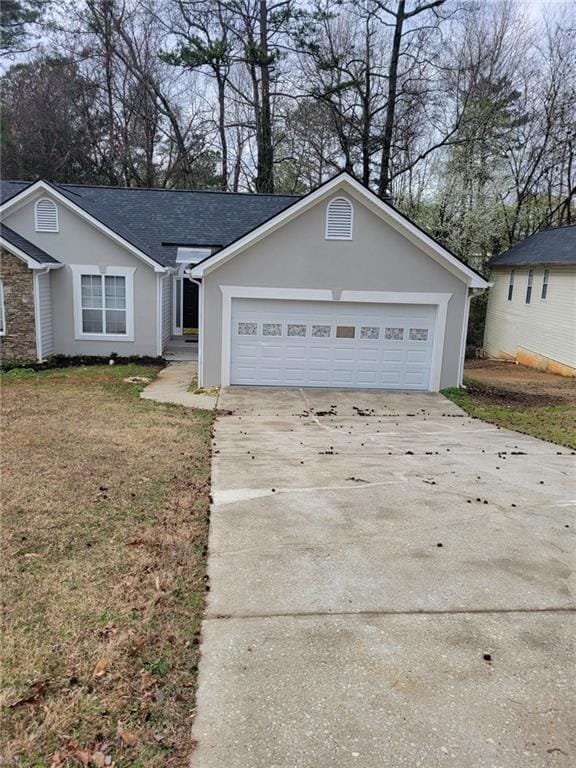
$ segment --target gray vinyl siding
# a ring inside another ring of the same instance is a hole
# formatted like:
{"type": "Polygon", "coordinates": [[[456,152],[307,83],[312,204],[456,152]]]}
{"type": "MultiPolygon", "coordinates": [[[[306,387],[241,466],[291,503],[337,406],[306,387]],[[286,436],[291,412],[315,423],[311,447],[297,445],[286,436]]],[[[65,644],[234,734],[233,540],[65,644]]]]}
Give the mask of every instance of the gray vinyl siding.
{"type": "Polygon", "coordinates": [[[51,272],[50,277],[52,300],[53,353],[75,355],[107,355],[114,352],[120,355],[157,355],[157,277],[154,269],[86,221],[73,211],[58,202],[59,233],[43,233],[35,231],[34,204],[38,198],[47,196],[45,192],[40,192],[19,209],[7,212],[5,223],[28,240],[44,250],[65,265],[51,272]],[[75,339],[72,265],[84,265],[134,267],[134,342],[112,339],[93,340],[75,339]]]}
{"type": "Polygon", "coordinates": [[[161,288],[161,300],[162,322],[162,351],[170,341],[172,334],[172,308],[173,286],[173,280],[171,275],[162,279],[161,288]]]}
{"type": "MultiPolygon", "coordinates": [[[[225,263],[204,278],[203,347],[203,386],[219,386],[221,377],[222,297],[220,285],[317,289],[437,293],[451,293],[448,308],[440,387],[458,386],[462,335],[467,297],[467,284],[435,260],[347,192],[354,205],[354,224],[352,241],[325,240],[325,211],[330,198],[325,199],[225,263]]],[[[342,196],[342,192],[335,192],[333,197],[342,196]]]]}
{"type": "Polygon", "coordinates": [[[36,276],[37,286],[37,326],[36,331],[39,342],[39,347],[40,357],[44,358],[48,357],[54,353],[54,343],[52,319],[51,280],[51,272],[44,274],[40,274],[36,276]]]}

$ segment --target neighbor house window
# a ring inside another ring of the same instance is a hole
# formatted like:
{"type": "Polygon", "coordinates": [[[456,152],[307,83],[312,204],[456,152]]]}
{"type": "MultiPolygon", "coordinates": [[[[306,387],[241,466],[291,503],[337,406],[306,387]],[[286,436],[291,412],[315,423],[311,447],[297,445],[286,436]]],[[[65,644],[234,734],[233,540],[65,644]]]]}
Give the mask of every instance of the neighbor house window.
{"type": "Polygon", "coordinates": [[[115,338],[119,340],[133,340],[133,268],[103,267],[104,268],[77,266],[72,266],[74,277],[75,338],[94,340],[101,338],[115,338]]]}
{"type": "Polygon", "coordinates": [[[337,197],[330,201],[326,210],[326,216],[325,239],[332,240],[351,240],[353,229],[353,208],[351,203],[348,199],[341,197],[337,197]]]}
{"type": "Polygon", "coordinates": [[[543,275],[543,279],[541,296],[542,300],[547,298],[549,279],[549,275],[550,271],[549,269],[545,269],[543,275]]]}
{"type": "Polygon", "coordinates": [[[527,285],[525,303],[530,304],[531,302],[532,290],[534,270],[530,269],[528,273],[528,281],[527,285]]]}
{"type": "Polygon", "coordinates": [[[0,336],[5,335],[6,330],[5,319],[4,296],[3,284],[0,280],[0,336]]]}
{"type": "Polygon", "coordinates": [[[59,231],[58,212],[56,204],[48,198],[44,198],[37,201],[35,205],[35,230],[38,232],[47,232],[56,233],[59,231]]]}
{"type": "Polygon", "coordinates": [[[508,292],[508,301],[511,301],[513,297],[514,281],[515,274],[515,270],[511,269],[509,277],[508,292]]]}

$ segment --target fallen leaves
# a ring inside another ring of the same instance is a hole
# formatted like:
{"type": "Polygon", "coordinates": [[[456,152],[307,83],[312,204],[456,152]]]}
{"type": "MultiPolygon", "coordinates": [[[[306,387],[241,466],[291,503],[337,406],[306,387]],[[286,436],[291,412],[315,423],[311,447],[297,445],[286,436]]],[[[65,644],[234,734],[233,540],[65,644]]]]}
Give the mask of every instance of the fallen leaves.
{"type": "Polygon", "coordinates": [[[81,749],[76,741],[70,740],[67,744],[56,751],[53,756],[50,768],[57,768],[67,763],[68,759],[72,759],[84,766],[94,766],[94,768],[115,768],[115,764],[111,755],[107,755],[99,749],[95,751],[91,751],[86,749],[81,749]]]}
{"type": "Polygon", "coordinates": [[[138,736],[132,732],[119,729],[119,735],[122,741],[126,746],[131,747],[135,746],[138,742],[138,736]]]}
{"type": "Polygon", "coordinates": [[[95,667],[93,671],[92,676],[94,679],[98,679],[102,677],[106,672],[108,668],[109,664],[109,657],[105,656],[100,658],[95,667]]]}
{"type": "Polygon", "coordinates": [[[106,642],[110,642],[118,633],[118,628],[114,622],[108,622],[98,633],[99,637],[106,642]]]}
{"type": "Polygon", "coordinates": [[[8,705],[9,709],[15,709],[24,706],[34,706],[39,704],[40,700],[44,695],[48,687],[48,680],[44,679],[35,681],[31,684],[31,690],[24,696],[8,705]]]}

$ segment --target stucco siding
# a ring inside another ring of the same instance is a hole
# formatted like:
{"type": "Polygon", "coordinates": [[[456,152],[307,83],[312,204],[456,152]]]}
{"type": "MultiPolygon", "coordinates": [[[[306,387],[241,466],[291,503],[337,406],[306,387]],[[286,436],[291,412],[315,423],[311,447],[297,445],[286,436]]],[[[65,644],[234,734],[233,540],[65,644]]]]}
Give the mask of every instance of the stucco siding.
{"type": "Polygon", "coordinates": [[[445,293],[452,294],[448,306],[440,387],[455,386],[459,383],[459,369],[463,322],[468,289],[465,283],[434,260],[351,195],[354,205],[354,235],[351,241],[325,240],[325,210],[329,200],[325,199],[204,277],[203,386],[219,385],[221,378],[222,294],[221,285],[281,288],[398,292],[445,293]]]}
{"type": "Polygon", "coordinates": [[[157,288],[156,275],[151,267],[84,220],[75,212],[58,203],[59,233],[40,233],[35,231],[34,218],[34,202],[41,197],[46,197],[46,192],[41,192],[17,210],[9,211],[5,218],[5,223],[31,242],[37,245],[65,265],[51,273],[53,345],[54,353],[72,355],[107,355],[114,352],[120,355],[157,355],[157,288]],[[115,339],[91,340],[75,338],[74,321],[73,279],[71,265],[91,265],[135,268],[134,277],[134,342],[115,339]]]}
{"type": "Polygon", "coordinates": [[[38,339],[38,345],[39,357],[42,359],[54,354],[54,345],[52,321],[51,278],[50,272],[41,274],[35,274],[34,278],[36,282],[35,289],[36,313],[36,331],[38,339]]]}
{"type": "Polygon", "coordinates": [[[517,357],[519,347],[571,367],[576,367],[576,267],[551,267],[546,299],[541,298],[544,267],[535,267],[530,305],[525,303],[529,268],[515,269],[513,296],[511,302],[507,300],[510,268],[496,269],[492,275],[493,286],[489,294],[484,342],[485,352],[492,357],[517,357]]]}

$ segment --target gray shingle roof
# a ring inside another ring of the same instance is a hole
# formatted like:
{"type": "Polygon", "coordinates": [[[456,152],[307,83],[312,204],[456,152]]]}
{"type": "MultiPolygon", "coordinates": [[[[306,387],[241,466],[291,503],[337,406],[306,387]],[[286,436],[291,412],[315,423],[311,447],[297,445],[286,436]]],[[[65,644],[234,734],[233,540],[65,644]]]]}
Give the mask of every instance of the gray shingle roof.
{"type": "Polygon", "coordinates": [[[4,224],[0,222],[0,237],[20,250],[36,261],[41,264],[59,264],[59,262],[37,246],[27,240],[4,224]]]}
{"type": "Polygon", "coordinates": [[[517,266],[543,264],[557,265],[576,264],[576,224],[537,232],[514,246],[507,251],[491,259],[489,263],[490,267],[507,266],[517,266]]]}
{"type": "MultiPolygon", "coordinates": [[[[174,266],[177,245],[220,248],[234,241],[297,201],[298,196],[219,192],[90,186],[71,184],[52,184],[58,191],[163,266],[174,266]]],[[[0,186],[0,198],[3,202],[27,187],[29,183],[5,181],[0,186]]]]}

